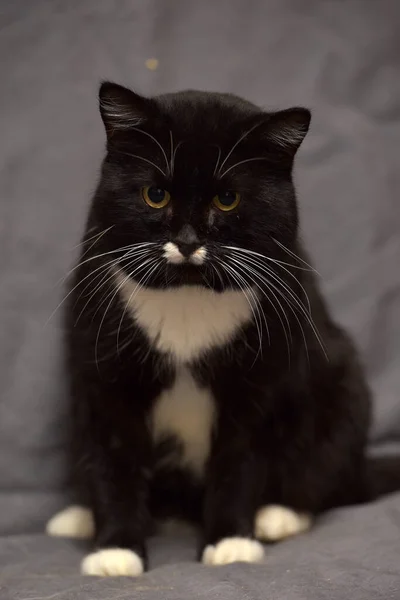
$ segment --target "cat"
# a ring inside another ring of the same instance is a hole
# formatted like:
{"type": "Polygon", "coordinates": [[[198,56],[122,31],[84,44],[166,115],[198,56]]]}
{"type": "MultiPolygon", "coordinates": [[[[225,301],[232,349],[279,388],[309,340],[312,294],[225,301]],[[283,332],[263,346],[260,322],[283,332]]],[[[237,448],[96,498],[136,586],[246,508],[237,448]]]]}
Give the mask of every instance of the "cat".
{"type": "Polygon", "coordinates": [[[347,334],[332,320],[299,237],[298,212],[292,173],[295,155],[310,127],[310,111],[302,107],[267,113],[245,100],[230,94],[188,91],[145,98],[117,84],[104,82],[99,91],[99,105],[107,136],[107,151],[87,221],[80,260],[73,271],[66,312],[66,349],[72,408],[72,431],[77,488],[86,507],[73,506],[51,519],[47,531],[53,535],[94,536],[95,548],[82,562],[82,573],[93,575],[140,575],[148,566],[146,543],[156,521],[170,517],[181,517],[200,526],[199,559],[209,566],[239,561],[259,562],[265,553],[261,542],[276,541],[308,530],[320,512],[339,506],[364,502],[400,486],[400,470],[393,480],[384,474],[392,466],[365,458],[371,411],[370,394],[356,350],[347,334]]]}

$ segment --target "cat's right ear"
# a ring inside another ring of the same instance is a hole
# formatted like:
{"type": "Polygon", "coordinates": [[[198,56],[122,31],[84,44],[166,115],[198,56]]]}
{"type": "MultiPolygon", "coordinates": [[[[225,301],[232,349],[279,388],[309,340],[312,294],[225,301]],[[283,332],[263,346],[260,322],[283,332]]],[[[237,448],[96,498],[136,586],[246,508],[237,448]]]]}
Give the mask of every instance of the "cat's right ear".
{"type": "Polygon", "coordinates": [[[142,97],[129,89],[111,82],[103,82],[100,87],[99,94],[99,108],[106,131],[108,139],[119,131],[125,131],[131,128],[139,126],[153,115],[155,111],[153,100],[142,97]]]}

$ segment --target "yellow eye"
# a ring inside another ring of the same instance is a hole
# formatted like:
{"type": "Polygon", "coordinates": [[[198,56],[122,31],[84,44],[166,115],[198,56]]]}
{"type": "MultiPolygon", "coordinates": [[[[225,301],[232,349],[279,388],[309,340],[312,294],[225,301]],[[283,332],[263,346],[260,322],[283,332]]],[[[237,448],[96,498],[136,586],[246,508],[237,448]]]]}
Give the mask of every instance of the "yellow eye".
{"type": "Polygon", "coordinates": [[[213,199],[213,203],[216,207],[222,211],[230,211],[237,207],[240,201],[240,193],[228,191],[221,194],[216,195],[213,199]]]}
{"type": "Polygon", "coordinates": [[[159,209],[165,207],[169,202],[171,197],[168,191],[154,186],[142,187],[142,196],[146,203],[153,208],[159,209]]]}

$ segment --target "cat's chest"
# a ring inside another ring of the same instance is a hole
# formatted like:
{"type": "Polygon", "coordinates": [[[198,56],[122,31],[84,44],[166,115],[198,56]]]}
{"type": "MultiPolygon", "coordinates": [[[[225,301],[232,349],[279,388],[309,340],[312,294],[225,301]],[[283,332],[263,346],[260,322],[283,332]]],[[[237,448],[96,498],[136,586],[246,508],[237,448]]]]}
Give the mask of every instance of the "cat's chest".
{"type": "Polygon", "coordinates": [[[120,288],[120,294],[128,312],[147,337],[154,348],[167,355],[178,364],[190,363],[208,350],[225,345],[231,341],[242,327],[252,319],[252,309],[245,295],[235,290],[228,290],[222,293],[217,293],[205,288],[190,286],[183,286],[178,288],[163,290],[144,288],[138,288],[134,280],[126,280],[120,288]]]}
{"type": "Polygon", "coordinates": [[[177,452],[165,456],[166,464],[172,462],[174,466],[186,467],[198,476],[202,475],[204,467],[210,452],[212,433],[215,422],[216,410],[215,402],[210,389],[198,385],[191,373],[185,366],[177,370],[175,379],[172,387],[162,392],[155,402],[152,411],[150,423],[153,440],[156,445],[170,438],[175,439],[178,445],[177,452]]]}
{"type": "MultiPolygon", "coordinates": [[[[222,293],[216,293],[206,289],[192,286],[163,290],[138,288],[134,281],[125,279],[120,284],[121,298],[133,320],[146,335],[152,347],[166,356],[176,370],[175,380],[171,388],[164,390],[155,401],[150,419],[152,435],[156,445],[165,439],[172,438],[176,440],[179,446],[177,454],[180,466],[188,467],[194,473],[201,476],[210,451],[213,428],[216,420],[216,405],[210,388],[199,386],[192,375],[189,365],[208,350],[228,344],[246,323],[250,321],[252,316],[252,308],[243,294],[239,291],[229,290],[222,293]]],[[[166,460],[175,458],[171,455],[166,460]]]]}

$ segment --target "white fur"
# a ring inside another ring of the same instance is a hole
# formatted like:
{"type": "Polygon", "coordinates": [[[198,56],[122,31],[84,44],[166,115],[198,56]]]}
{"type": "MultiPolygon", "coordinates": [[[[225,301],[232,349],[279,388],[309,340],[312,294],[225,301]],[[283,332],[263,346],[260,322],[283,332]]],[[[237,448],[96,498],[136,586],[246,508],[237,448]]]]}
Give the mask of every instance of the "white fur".
{"type": "Polygon", "coordinates": [[[89,539],[93,537],[95,530],[92,512],[88,508],[72,505],[53,516],[46,525],[46,532],[49,536],[60,537],[68,537],[82,539],[89,539]]]}
{"type": "Polygon", "coordinates": [[[245,295],[239,291],[230,290],[220,293],[201,287],[185,286],[165,290],[139,287],[134,280],[119,274],[117,279],[123,301],[128,303],[128,309],[135,320],[159,351],[170,354],[178,363],[189,362],[197,358],[205,351],[213,347],[224,345],[233,338],[240,328],[252,318],[252,310],[245,295]]]}
{"type": "Polygon", "coordinates": [[[248,562],[252,563],[259,562],[264,558],[264,550],[262,545],[257,541],[241,537],[224,538],[215,545],[210,545],[205,548],[202,557],[202,562],[207,565],[223,565],[235,562],[248,562]]]}
{"type": "Polygon", "coordinates": [[[290,536],[298,534],[309,530],[312,524],[311,516],[305,513],[299,513],[289,508],[278,505],[268,505],[258,510],[255,521],[255,536],[262,541],[278,541],[290,536]]]}
{"type": "Polygon", "coordinates": [[[137,576],[142,574],[144,569],[142,559],[134,552],[128,549],[114,548],[110,548],[97,551],[86,556],[81,563],[81,571],[83,575],[102,576],[137,576]]]}
{"type": "Polygon", "coordinates": [[[172,242],[167,242],[169,243],[164,244],[163,249],[164,251],[163,256],[169,263],[174,264],[180,264],[184,262],[185,258],[179,250],[177,245],[172,242]]]}
{"type": "Polygon", "coordinates": [[[269,136],[274,139],[274,141],[280,145],[285,148],[287,147],[289,148],[293,146],[299,146],[306,134],[306,131],[301,128],[298,128],[294,126],[287,126],[279,129],[279,132],[270,131],[269,136]]]}
{"type": "Polygon", "coordinates": [[[190,262],[191,262],[196,265],[202,265],[205,261],[207,257],[207,250],[202,246],[193,252],[193,253],[190,258],[190,262]]]}
{"type": "Polygon", "coordinates": [[[152,415],[152,430],[155,441],[160,440],[164,434],[171,434],[177,437],[183,446],[182,464],[191,468],[194,473],[201,475],[210,450],[211,436],[215,415],[215,406],[214,401],[208,389],[199,387],[194,380],[188,368],[183,367],[178,370],[173,387],[164,391],[155,403],[152,415]]]}
{"type": "MultiPolygon", "coordinates": [[[[163,253],[164,258],[171,264],[182,264],[186,260],[176,244],[172,242],[167,242],[163,247],[164,252],[163,253]]],[[[206,259],[207,255],[207,251],[202,245],[192,253],[189,258],[189,262],[198,266],[202,265],[206,259]]]]}
{"type": "Polygon", "coordinates": [[[126,129],[132,127],[136,127],[142,123],[142,119],[132,112],[131,108],[123,105],[120,105],[112,100],[104,97],[101,101],[101,108],[105,118],[111,121],[115,129],[126,129]]]}

